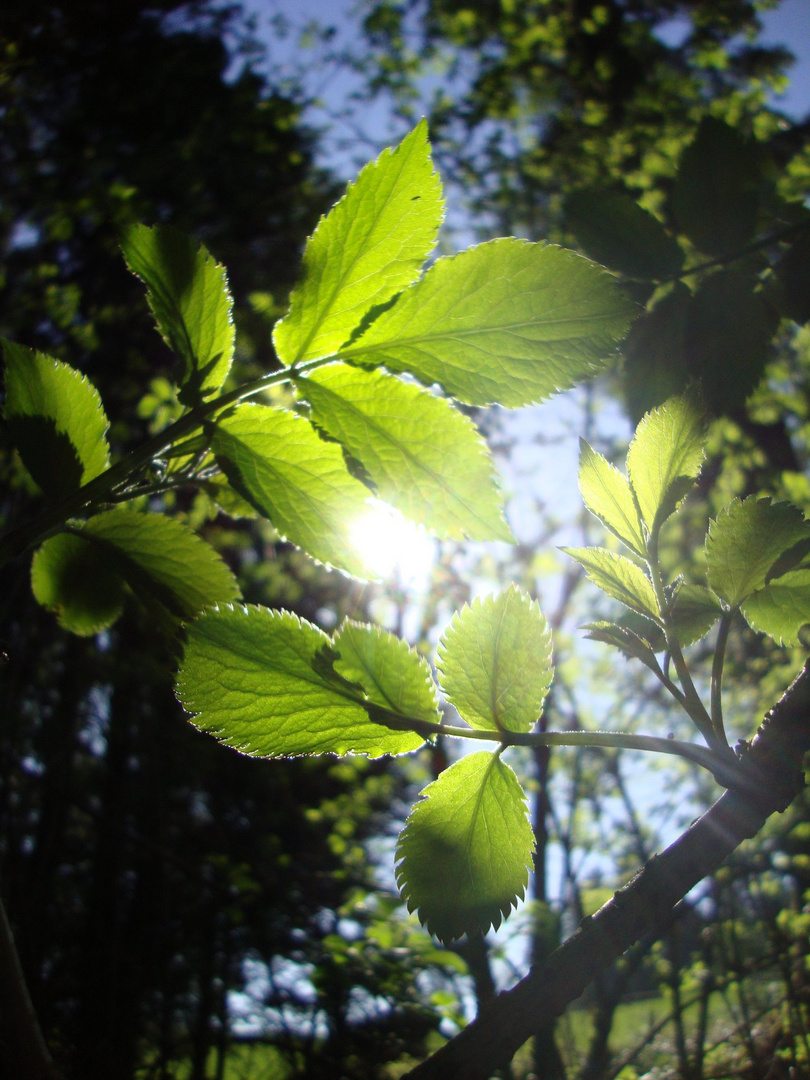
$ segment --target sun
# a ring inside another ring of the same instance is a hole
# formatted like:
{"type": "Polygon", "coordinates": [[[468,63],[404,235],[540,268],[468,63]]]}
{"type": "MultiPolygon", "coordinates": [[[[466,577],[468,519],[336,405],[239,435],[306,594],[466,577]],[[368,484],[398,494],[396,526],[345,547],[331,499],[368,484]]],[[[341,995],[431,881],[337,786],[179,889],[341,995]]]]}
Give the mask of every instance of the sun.
{"type": "Polygon", "coordinates": [[[422,527],[408,520],[392,506],[378,499],[368,499],[366,512],[354,522],[350,532],[351,542],[374,578],[395,579],[400,586],[414,588],[425,584],[435,558],[435,542],[422,527]]]}

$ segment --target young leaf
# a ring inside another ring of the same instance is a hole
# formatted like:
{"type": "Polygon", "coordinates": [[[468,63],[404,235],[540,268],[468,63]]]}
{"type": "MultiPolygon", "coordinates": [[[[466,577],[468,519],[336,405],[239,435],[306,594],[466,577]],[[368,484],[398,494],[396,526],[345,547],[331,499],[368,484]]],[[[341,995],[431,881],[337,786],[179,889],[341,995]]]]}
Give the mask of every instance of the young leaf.
{"type": "Polygon", "coordinates": [[[632,490],[625,476],[601,455],[594,451],[584,440],[580,440],[579,487],[585,505],[612,532],[627,546],[639,556],[645,557],[646,545],[632,490]]]}
{"type": "Polygon", "coordinates": [[[677,274],[682,267],[684,255],[676,240],[667,233],[660,222],[626,193],[594,189],[583,189],[570,194],[565,202],[566,220],[584,251],[590,258],[630,277],[643,280],[656,280],[677,274]]]}
{"type": "Polygon", "coordinates": [[[627,471],[644,522],[651,534],[673,513],[693,485],[703,461],[705,431],[702,416],[687,397],[676,397],[671,399],[645,416],[637,428],[627,454],[627,471]]]}
{"type": "Polygon", "coordinates": [[[109,456],[107,441],[108,422],[97,390],[84,376],[64,363],[4,340],[6,402],[5,415],[11,437],[25,466],[41,489],[48,494],[63,494],[88,482],[108,468],[109,456]]]}
{"type": "Polygon", "coordinates": [[[259,405],[241,405],[230,415],[217,421],[212,447],[222,468],[238,492],[271,521],[281,535],[319,560],[360,577],[368,577],[368,571],[351,544],[352,523],[367,511],[366,501],[370,491],[348,473],[340,447],[319,437],[308,421],[288,411],[259,405]]]}
{"type": "Polygon", "coordinates": [[[407,518],[420,522],[442,537],[512,540],[502,513],[502,505],[489,452],[472,422],[449,403],[416,386],[379,372],[364,372],[343,364],[334,364],[296,381],[301,394],[311,402],[314,421],[340,442],[364,466],[380,498],[397,507],[407,518]]]}
{"type": "Polygon", "coordinates": [[[187,627],[187,642],[177,680],[177,695],[197,726],[244,753],[261,757],[282,757],[315,754],[365,754],[372,757],[416,750],[423,740],[411,732],[391,730],[371,719],[363,702],[363,691],[330,671],[322,659],[324,652],[334,655],[329,638],[315,626],[291,614],[257,607],[225,607],[205,613],[187,627]]]}
{"type": "Polygon", "coordinates": [[[770,499],[758,499],[752,496],[742,501],[736,499],[724,509],[710,525],[705,547],[708,569],[708,579],[711,589],[729,605],[735,608],[765,585],[770,571],[784,553],[810,536],[810,525],[796,507],[786,502],[772,503],[770,499]]]}
{"type": "Polygon", "coordinates": [[[648,667],[655,671],[660,670],[654,651],[645,640],[628,627],[615,623],[601,621],[594,623],[588,624],[583,628],[588,631],[587,638],[605,643],[617,647],[626,657],[640,660],[648,667]]]}
{"type": "Polygon", "coordinates": [[[810,568],[787,572],[751,595],[742,604],[741,611],[748,623],[754,630],[768,634],[781,644],[792,645],[798,642],[800,629],[810,622],[810,568]]]}
{"type": "Polygon", "coordinates": [[[457,613],[440,641],[437,658],[441,689],[470,727],[496,731],[529,731],[539,718],[553,675],[551,633],[539,606],[513,584],[498,595],[476,600],[457,613]]]}
{"type": "MultiPolygon", "coordinates": [[[[438,723],[440,718],[433,679],[427,662],[398,637],[377,627],[346,621],[342,625],[333,638],[334,649],[341,655],[334,662],[334,670],[342,677],[362,686],[369,702],[400,715],[438,723]]],[[[421,744],[419,739],[413,748],[421,744]]]]}
{"type": "Polygon", "coordinates": [[[397,880],[410,911],[416,910],[420,921],[444,943],[470,933],[496,928],[524,894],[534,846],[534,836],[527,817],[525,795],[514,772],[495,754],[480,751],[461,758],[422,791],[423,799],[412,809],[397,845],[397,880]]]}
{"type": "Polygon", "coordinates": [[[723,613],[722,605],[714,594],[709,590],[700,586],[684,585],[677,591],[670,613],[670,623],[680,644],[685,647],[693,644],[706,635],[723,613]]]}
{"type": "Polygon", "coordinates": [[[32,587],[37,601],[56,613],[61,625],[75,633],[88,636],[111,625],[120,616],[127,586],[138,596],[155,600],[178,618],[190,618],[206,605],[237,599],[239,592],[234,576],[212,548],[173,518],[116,508],[87,520],[79,533],[61,534],[46,541],[35,555],[32,566],[32,587]]]}
{"type": "Polygon", "coordinates": [[[426,123],[423,119],[395,150],[385,149],[378,159],[366,166],[338,204],[320,222],[304,251],[302,283],[292,293],[289,313],[275,326],[273,338],[279,358],[286,364],[327,356],[344,344],[372,307],[385,303],[415,279],[434,245],[444,211],[440,179],[432,168],[426,123]]]}
{"type": "Polygon", "coordinates": [[[122,613],[126,592],[125,585],[118,563],[113,554],[88,543],[79,536],[63,533],[46,541],[34,555],[31,570],[32,591],[37,601],[48,610],[55,613],[62,628],[80,636],[91,636],[112,625],[122,613]]]}
{"type": "Polygon", "coordinates": [[[204,247],[172,227],[135,225],[128,231],[122,246],[125,259],[129,267],[146,285],[149,304],[161,335],[183,364],[180,399],[183,403],[192,405],[216,393],[222,385],[230,369],[234,347],[234,329],[232,321],[232,303],[224,267],[217,263],[204,247]]]}
{"type": "Polygon", "coordinates": [[[510,408],[535,403],[602,370],[626,330],[633,310],[610,275],[587,259],[557,247],[504,238],[478,245],[456,256],[440,259],[354,342],[340,352],[343,359],[360,366],[385,366],[393,372],[410,372],[426,385],[437,383],[462,402],[475,405],[497,403],[510,408]]]}
{"type": "Polygon", "coordinates": [[[624,557],[599,547],[570,548],[564,547],[560,549],[580,563],[585,569],[588,577],[602,590],[632,610],[655,621],[659,621],[659,611],[651,581],[637,565],[624,557]]]}
{"type": "Polygon", "coordinates": [[[736,250],[748,242],[754,232],[759,203],[760,168],[757,147],[744,140],[740,133],[719,119],[707,117],[702,120],[694,140],[683,152],[671,197],[671,208],[680,228],[699,250],[709,255],[719,255],[736,250]]]}

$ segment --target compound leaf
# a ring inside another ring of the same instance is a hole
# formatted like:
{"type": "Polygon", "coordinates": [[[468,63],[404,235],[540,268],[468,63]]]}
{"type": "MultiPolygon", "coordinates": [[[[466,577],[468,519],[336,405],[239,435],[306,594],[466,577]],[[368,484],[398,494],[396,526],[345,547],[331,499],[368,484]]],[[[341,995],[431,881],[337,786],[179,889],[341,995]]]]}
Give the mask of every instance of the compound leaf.
{"type": "Polygon", "coordinates": [[[6,402],[5,415],[11,437],[25,466],[40,488],[47,494],[61,494],[84,485],[109,467],[109,457],[107,438],[108,423],[98,391],[82,374],[66,364],[11,342],[4,341],[6,402]]]}
{"type": "Polygon", "coordinates": [[[348,473],[340,446],[320,438],[309,422],[289,411],[260,405],[241,405],[229,416],[217,421],[212,447],[222,468],[237,491],[271,521],[281,535],[319,560],[360,577],[368,577],[368,571],[351,542],[352,523],[367,512],[366,500],[370,491],[348,473]]]}
{"type": "Polygon", "coordinates": [[[371,308],[385,303],[415,279],[434,245],[443,214],[442,183],[432,167],[426,123],[423,119],[396,149],[386,149],[376,161],[367,165],[334,208],[321,221],[303,253],[303,281],[292,293],[289,313],[275,326],[273,338],[279,358],[286,364],[327,356],[344,344],[371,308]]]}
{"type": "MultiPolygon", "coordinates": [[[[378,627],[346,621],[334,636],[334,648],[339,655],[334,661],[334,670],[345,679],[362,685],[369,702],[404,717],[413,717],[435,723],[440,720],[434,682],[427,662],[402,639],[378,627]]],[[[413,745],[408,749],[416,749],[425,740],[413,735],[413,745]]]]}
{"type": "Polygon", "coordinates": [[[538,720],[553,677],[551,632],[538,605],[513,584],[497,595],[477,599],[457,613],[440,641],[437,658],[441,689],[470,727],[496,731],[529,731],[538,720]]]}
{"type": "Polygon", "coordinates": [[[626,558],[603,548],[596,547],[570,548],[565,547],[560,549],[580,563],[586,571],[587,575],[598,587],[633,611],[657,622],[659,618],[658,606],[652,584],[649,579],[637,565],[626,558]]]}
{"type": "MultiPolygon", "coordinates": [[[[732,607],[736,607],[766,584],[770,572],[784,552],[810,537],[810,525],[797,507],[785,502],[772,503],[769,498],[759,499],[753,496],[741,501],[735,498],[710,525],[705,547],[708,569],[708,579],[711,589],[732,607]]],[[[784,582],[785,575],[778,579],[780,584],[784,582]]]]}
{"type": "Polygon", "coordinates": [[[410,732],[394,731],[372,720],[363,702],[363,690],[336,674],[329,665],[336,655],[328,637],[315,626],[287,612],[272,611],[266,608],[229,606],[206,612],[186,628],[187,641],[177,680],[177,695],[197,726],[244,753],[261,757],[282,757],[315,754],[364,754],[371,757],[407,752],[423,742],[410,732]]]}
{"type": "Polygon", "coordinates": [[[687,397],[674,397],[644,416],[637,428],[627,454],[627,471],[643,520],[650,532],[654,533],[673,512],[693,485],[703,462],[705,431],[704,422],[699,412],[687,397]]]}
{"type": "Polygon", "coordinates": [[[180,399],[183,403],[192,405],[216,393],[222,385],[230,369],[234,348],[234,328],[232,320],[232,303],[224,267],[217,263],[204,247],[172,227],[135,225],[127,232],[122,248],[128,267],[146,284],[148,301],[161,335],[183,364],[180,399]]]}
{"type": "Polygon", "coordinates": [[[313,418],[363,464],[380,498],[397,507],[408,518],[420,522],[440,536],[457,539],[512,539],[504,518],[490,454],[472,422],[449,403],[412,384],[379,372],[364,372],[343,364],[334,364],[298,381],[299,392],[311,402],[313,418]]]}
{"type": "Polygon", "coordinates": [[[411,811],[397,846],[397,880],[410,911],[416,911],[421,922],[444,943],[466,934],[495,928],[524,894],[534,846],[534,836],[527,817],[525,795],[513,770],[496,755],[485,751],[462,757],[422,791],[422,800],[411,811]]]}
{"type": "Polygon", "coordinates": [[[636,554],[643,557],[646,550],[645,540],[632,490],[625,476],[600,454],[593,450],[584,440],[580,441],[579,487],[585,505],[615,535],[636,554]]]}
{"type": "Polygon", "coordinates": [[[559,390],[566,389],[601,370],[627,328],[633,309],[609,274],[589,260],[558,247],[504,238],[484,243],[437,262],[340,355],[350,363],[368,367],[383,365],[393,372],[409,372],[426,385],[437,383],[462,402],[475,405],[500,404],[510,408],[538,402],[559,390]]]}

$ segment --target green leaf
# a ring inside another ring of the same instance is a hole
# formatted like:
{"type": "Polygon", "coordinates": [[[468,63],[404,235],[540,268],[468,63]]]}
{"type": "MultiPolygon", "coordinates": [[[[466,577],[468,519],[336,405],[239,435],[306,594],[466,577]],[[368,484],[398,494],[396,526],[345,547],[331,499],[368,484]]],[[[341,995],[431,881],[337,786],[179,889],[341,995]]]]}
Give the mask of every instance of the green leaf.
{"type": "Polygon", "coordinates": [[[600,454],[594,451],[584,440],[580,440],[579,489],[586,507],[603,522],[605,526],[636,554],[643,557],[647,549],[632,490],[626,477],[600,454]]]}
{"type": "Polygon", "coordinates": [[[802,569],[787,573],[755,592],[743,602],[741,610],[748,623],[754,630],[768,634],[781,644],[791,645],[799,643],[799,630],[810,622],[810,569],[802,569]]]}
{"type": "Polygon", "coordinates": [[[334,654],[328,637],[321,630],[289,613],[254,607],[226,607],[207,612],[187,627],[187,642],[177,680],[177,695],[196,725],[230,746],[250,755],[268,758],[315,754],[364,754],[371,757],[403,753],[417,748],[423,740],[411,732],[393,731],[369,718],[360,689],[324,669],[323,653],[334,654]]]}
{"type": "Polygon", "coordinates": [[[746,141],[739,132],[720,120],[708,116],[702,120],[694,140],[683,152],[671,197],[671,209],[679,227],[699,250],[709,255],[721,255],[739,249],[751,239],[755,228],[759,204],[759,190],[760,176],[759,153],[755,145],[746,141]]]}
{"type": "Polygon", "coordinates": [[[378,159],[366,166],[338,204],[322,219],[306,247],[303,260],[303,283],[292,293],[289,312],[275,327],[273,337],[278,357],[287,364],[330,355],[346,342],[372,307],[383,304],[416,279],[424,262],[434,246],[444,211],[440,179],[432,169],[426,123],[423,119],[395,150],[385,149],[378,159]]]}
{"type": "Polygon", "coordinates": [[[122,613],[126,592],[118,563],[113,554],[101,550],[75,535],[63,533],[46,541],[34,555],[31,570],[32,592],[41,605],[55,614],[61,626],[72,633],[82,636],[91,636],[112,625],[122,613]]]}
{"type": "Polygon", "coordinates": [[[685,391],[693,377],[691,371],[686,350],[687,321],[692,302],[692,294],[683,283],[679,282],[651,308],[634,322],[623,345],[624,363],[623,379],[624,393],[631,419],[637,422],[643,415],[669,398],[685,391]]]}
{"type": "Polygon", "coordinates": [[[178,617],[190,618],[207,605],[234,600],[240,595],[234,575],[211,546],[176,520],[160,514],[142,513],[127,509],[115,509],[90,518],[82,528],[81,536],[94,544],[113,551],[119,559],[123,575],[136,593],[143,588],[178,617]]]}
{"type": "Polygon", "coordinates": [[[586,255],[603,264],[630,277],[643,280],[657,280],[677,274],[683,265],[684,255],[676,240],[668,234],[660,222],[626,193],[594,189],[584,189],[573,192],[565,201],[566,220],[586,255]]]}
{"type": "Polygon", "coordinates": [[[410,911],[416,910],[420,921],[443,942],[498,926],[525,892],[535,842],[527,816],[525,795],[513,771],[495,754],[480,751],[461,758],[422,791],[423,798],[411,811],[397,846],[397,880],[410,911]]]}
{"type": "Polygon", "coordinates": [[[437,383],[462,402],[477,405],[498,403],[509,408],[535,403],[602,370],[628,325],[634,307],[622,296],[613,278],[598,266],[572,252],[557,247],[504,238],[481,244],[453,257],[439,259],[418,282],[411,286],[350,346],[340,351],[343,359],[360,366],[385,366],[393,372],[410,372],[426,385],[437,383]]]}
{"type": "Polygon", "coordinates": [[[203,246],[171,227],[134,225],[127,233],[122,248],[128,266],[146,285],[149,304],[161,335],[183,364],[180,399],[185,404],[192,405],[215,394],[221,387],[230,369],[234,347],[234,329],[232,319],[232,303],[224,267],[217,263],[203,246]]]}
{"type": "Polygon", "coordinates": [[[701,586],[683,585],[678,590],[670,611],[670,624],[681,646],[688,646],[695,643],[707,634],[723,613],[722,605],[716,596],[709,590],[701,586]]]}
{"type": "MultiPolygon", "coordinates": [[[[377,627],[346,621],[334,636],[333,644],[340,657],[334,661],[334,670],[343,678],[362,686],[369,702],[404,717],[413,717],[435,723],[440,721],[434,683],[428,663],[398,637],[377,627]]],[[[423,741],[416,737],[415,749],[423,741]]]]}
{"type": "Polygon", "coordinates": [[[110,464],[107,437],[108,422],[97,389],[80,373],[62,362],[4,340],[6,402],[5,415],[10,434],[24,464],[40,488],[48,494],[64,494],[85,484],[106,470],[110,464]]]}
{"type": "Polygon", "coordinates": [[[588,624],[583,628],[588,631],[587,638],[605,643],[617,647],[626,657],[640,660],[648,667],[655,671],[660,670],[655,654],[649,643],[629,628],[620,624],[603,621],[588,624]]]}
{"type": "Polygon", "coordinates": [[[37,601],[56,613],[61,624],[76,634],[89,635],[112,624],[121,613],[126,584],[137,598],[155,600],[178,618],[190,618],[207,605],[233,600],[240,594],[234,576],[212,547],[172,518],[120,508],[97,515],[86,522],[79,532],[59,535],[47,541],[36,554],[32,567],[32,585],[37,601]]]}
{"type": "Polygon", "coordinates": [[[313,419],[362,463],[380,498],[397,507],[407,518],[420,522],[440,536],[456,539],[513,539],[504,519],[490,454],[472,422],[447,402],[414,385],[378,372],[365,372],[337,363],[297,381],[298,391],[312,403],[313,419]]]}
{"type": "Polygon", "coordinates": [[[769,356],[769,344],[778,324],[778,314],[757,289],[756,278],[735,270],[725,269],[714,273],[705,279],[689,305],[684,350],[692,377],[700,380],[702,392],[709,408],[716,414],[727,414],[741,407],[762,379],[769,356]]]}
{"type": "MultiPolygon", "coordinates": [[[[810,536],[810,525],[796,507],[786,502],[772,503],[770,499],[758,499],[752,496],[743,501],[736,499],[724,509],[710,525],[706,545],[709,584],[713,591],[731,606],[735,608],[766,584],[770,571],[785,552],[810,536]]],[[[780,584],[784,583],[784,576],[778,579],[780,584]]]]}
{"type": "Polygon", "coordinates": [[[538,721],[553,676],[551,635],[547,622],[538,605],[513,584],[497,595],[477,599],[457,613],[440,641],[437,658],[441,689],[470,727],[496,731],[529,731],[538,721]]]}
{"type": "Polygon", "coordinates": [[[779,298],[782,314],[800,324],[810,321],[810,233],[809,222],[805,220],[805,229],[787,249],[774,268],[781,287],[779,298]]]}
{"type": "Polygon", "coordinates": [[[560,549],[577,561],[585,568],[587,575],[598,587],[633,611],[650,618],[657,622],[659,618],[658,607],[652,585],[649,579],[637,565],[624,557],[599,547],[571,548],[564,547],[560,549]]]}
{"type": "Polygon", "coordinates": [[[309,422],[289,411],[258,405],[241,405],[229,416],[217,421],[212,447],[222,468],[238,492],[270,520],[281,535],[319,560],[360,577],[368,577],[368,570],[350,542],[353,523],[367,511],[366,500],[370,495],[369,490],[349,474],[340,447],[319,437],[309,422]]]}
{"type": "Polygon", "coordinates": [[[627,454],[627,471],[643,520],[651,534],[672,514],[693,485],[702,465],[704,453],[705,427],[702,417],[692,402],[686,396],[671,399],[645,416],[637,428],[627,454]]]}

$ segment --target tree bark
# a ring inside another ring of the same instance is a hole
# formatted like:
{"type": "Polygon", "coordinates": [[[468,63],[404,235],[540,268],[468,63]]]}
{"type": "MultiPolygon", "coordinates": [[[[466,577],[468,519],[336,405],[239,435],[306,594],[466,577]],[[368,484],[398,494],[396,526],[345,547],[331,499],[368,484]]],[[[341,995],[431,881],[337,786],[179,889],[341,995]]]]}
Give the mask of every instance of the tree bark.
{"type": "Polygon", "coordinates": [[[741,842],[756,835],[772,813],[784,811],[804,787],[803,758],[810,749],[810,670],[807,666],[764,720],[753,742],[739,751],[739,781],[664,852],[651,858],[633,879],[596,914],[583,920],[576,932],[542,964],[535,966],[515,987],[497,996],[466,1029],[407,1075],[407,1080],[487,1080],[495,1069],[510,1058],[537,1029],[538,1023],[559,1016],[595,977],[645,934],[661,932],[670,920],[672,909],[698,882],[715,871],[741,842]]]}

